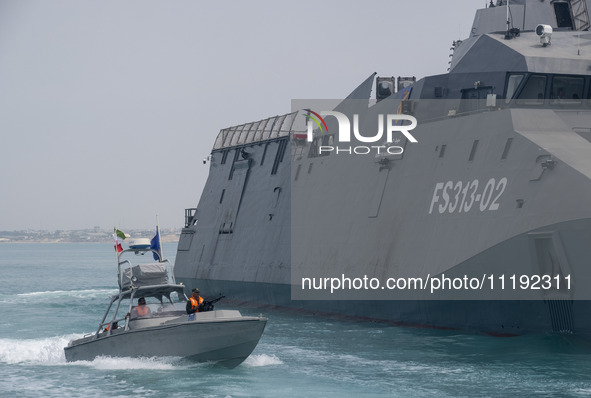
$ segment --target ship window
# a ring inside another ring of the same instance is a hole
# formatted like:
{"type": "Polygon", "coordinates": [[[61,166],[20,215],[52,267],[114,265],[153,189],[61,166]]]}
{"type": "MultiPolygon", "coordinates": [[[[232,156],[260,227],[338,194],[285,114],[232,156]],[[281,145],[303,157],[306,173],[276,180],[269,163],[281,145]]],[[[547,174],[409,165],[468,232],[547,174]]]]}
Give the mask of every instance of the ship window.
{"type": "Polygon", "coordinates": [[[505,145],[501,158],[502,159],[506,159],[508,155],[513,139],[514,138],[508,138],[505,145]]]}
{"type": "Polygon", "coordinates": [[[443,158],[445,154],[446,146],[447,145],[441,145],[439,154],[439,158],[443,158]]]}
{"type": "Polygon", "coordinates": [[[474,140],[470,154],[469,159],[469,161],[473,161],[474,159],[477,148],[479,141],[480,140],[474,140]]]}
{"type": "Polygon", "coordinates": [[[229,150],[224,150],[223,153],[222,157],[221,164],[225,164],[226,162],[227,157],[229,150]]]}
{"type": "Polygon", "coordinates": [[[525,86],[521,92],[517,100],[517,104],[526,105],[542,105],[544,102],[546,87],[547,76],[543,75],[531,75],[527,81],[525,86]]]}
{"type": "Polygon", "coordinates": [[[506,98],[505,102],[508,104],[513,97],[518,87],[522,81],[524,76],[523,74],[514,74],[509,76],[507,83],[506,98]]]}
{"type": "Polygon", "coordinates": [[[553,79],[551,92],[552,104],[571,105],[575,105],[580,104],[583,97],[584,81],[584,77],[560,76],[555,76],[553,79]]]}
{"type": "Polygon", "coordinates": [[[221,193],[220,199],[219,201],[220,205],[223,201],[225,193],[225,189],[223,189],[221,193]]]}

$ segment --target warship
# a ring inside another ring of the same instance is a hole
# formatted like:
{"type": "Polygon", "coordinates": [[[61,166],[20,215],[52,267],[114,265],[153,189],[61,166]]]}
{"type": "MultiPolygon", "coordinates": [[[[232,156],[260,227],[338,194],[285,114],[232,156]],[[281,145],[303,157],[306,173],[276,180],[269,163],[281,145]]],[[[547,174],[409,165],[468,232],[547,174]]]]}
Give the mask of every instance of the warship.
{"type": "Polygon", "coordinates": [[[452,43],[448,73],[421,78],[369,76],[342,101],[292,101],[292,112],[220,130],[209,157],[209,175],[197,207],[185,209],[185,223],[178,245],[175,268],[177,280],[211,294],[222,293],[235,302],[349,316],[404,325],[454,329],[502,335],[555,332],[591,337],[591,36],[588,1],[513,0],[493,2],[477,11],[469,37],[452,43]]]}

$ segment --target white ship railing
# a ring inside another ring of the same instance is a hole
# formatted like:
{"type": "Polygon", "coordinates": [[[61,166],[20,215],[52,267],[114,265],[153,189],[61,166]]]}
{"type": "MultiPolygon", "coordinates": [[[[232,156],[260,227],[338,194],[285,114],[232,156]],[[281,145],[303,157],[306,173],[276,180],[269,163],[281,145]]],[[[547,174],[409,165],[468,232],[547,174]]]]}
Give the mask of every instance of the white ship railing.
{"type": "Polygon", "coordinates": [[[288,136],[291,134],[294,122],[298,112],[294,112],[286,114],[272,117],[258,121],[235,126],[227,128],[221,130],[216,139],[213,150],[238,146],[275,139],[288,136]]]}

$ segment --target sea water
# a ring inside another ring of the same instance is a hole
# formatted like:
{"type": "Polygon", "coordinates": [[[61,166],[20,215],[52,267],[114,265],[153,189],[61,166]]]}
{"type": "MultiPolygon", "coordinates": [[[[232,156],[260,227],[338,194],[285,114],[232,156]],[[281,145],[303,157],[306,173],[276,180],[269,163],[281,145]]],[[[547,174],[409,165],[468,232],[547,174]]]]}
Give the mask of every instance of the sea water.
{"type": "MultiPolygon", "coordinates": [[[[70,340],[95,331],[108,303],[108,296],[117,292],[115,253],[111,244],[59,244],[0,244],[0,396],[13,397],[314,397],[384,396],[399,397],[506,397],[514,396],[577,397],[591,396],[591,344],[572,336],[547,334],[505,338],[446,331],[397,327],[379,323],[361,322],[266,310],[262,313],[270,319],[255,352],[234,370],[208,364],[195,364],[179,358],[119,358],[99,357],[92,361],[66,363],[63,348],[70,340]]],[[[176,245],[164,244],[164,255],[174,259],[176,245]]],[[[258,315],[258,309],[241,309],[245,315],[258,315]]]]}

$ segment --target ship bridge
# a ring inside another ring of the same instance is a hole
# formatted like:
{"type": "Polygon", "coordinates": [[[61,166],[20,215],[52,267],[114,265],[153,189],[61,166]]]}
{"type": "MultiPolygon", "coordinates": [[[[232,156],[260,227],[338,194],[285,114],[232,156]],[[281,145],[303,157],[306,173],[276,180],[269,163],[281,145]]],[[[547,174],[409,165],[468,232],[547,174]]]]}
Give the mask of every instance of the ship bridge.
{"type": "Polygon", "coordinates": [[[589,74],[591,65],[591,32],[569,31],[557,31],[551,35],[551,45],[544,46],[540,42],[540,37],[534,32],[522,32],[519,37],[509,40],[505,39],[504,33],[492,33],[470,38],[461,43],[454,55],[450,70],[450,74],[479,72],[484,73],[504,72],[508,70],[515,70],[548,73],[589,74]]]}

